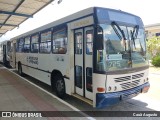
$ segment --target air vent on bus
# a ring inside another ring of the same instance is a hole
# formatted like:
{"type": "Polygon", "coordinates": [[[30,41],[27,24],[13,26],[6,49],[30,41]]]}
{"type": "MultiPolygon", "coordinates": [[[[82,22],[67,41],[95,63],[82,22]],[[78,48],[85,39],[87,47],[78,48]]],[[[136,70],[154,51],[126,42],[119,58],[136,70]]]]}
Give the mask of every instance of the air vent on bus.
{"type": "Polygon", "coordinates": [[[131,80],[131,76],[128,76],[124,77],[114,78],[115,80],[115,82],[122,82],[126,81],[131,80]]]}
{"type": "Polygon", "coordinates": [[[138,80],[133,81],[120,84],[121,86],[124,90],[129,89],[135,87],[137,87],[139,85],[140,81],[140,79],[138,80]]]}
{"type": "Polygon", "coordinates": [[[144,76],[144,73],[139,73],[141,74],[132,75],[132,79],[135,79],[140,78],[144,76]]]}

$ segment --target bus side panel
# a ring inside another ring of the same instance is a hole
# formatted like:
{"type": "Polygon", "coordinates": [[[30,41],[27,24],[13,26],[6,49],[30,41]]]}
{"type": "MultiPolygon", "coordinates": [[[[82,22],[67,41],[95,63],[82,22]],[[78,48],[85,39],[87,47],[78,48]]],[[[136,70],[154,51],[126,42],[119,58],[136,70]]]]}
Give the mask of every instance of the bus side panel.
{"type": "Polygon", "coordinates": [[[69,59],[68,63],[69,65],[69,71],[70,81],[68,85],[67,85],[69,89],[68,89],[70,93],[71,94],[75,92],[75,88],[74,77],[74,30],[71,29],[71,25],[72,24],[68,23],[68,45],[69,59]]]}
{"type": "MultiPolygon", "coordinates": [[[[71,94],[69,87],[70,85],[70,80],[68,79],[69,77],[69,69],[68,58],[68,54],[39,54],[38,57],[38,68],[41,70],[45,70],[46,73],[45,73],[45,79],[44,77],[44,76],[42,76],[38,79],[40,79],[44,78],[45,80],[41,80],[44,82],[48,84],[48,83],[51,84],[51,74],[46,74],[48,72],[50,72],[50,73],[55,70],[56,70],[60,71],[62,75],[67,77],[67,79],[64,78],[65,83],[66,87],[66,92],[67,94],[71,94]]],[[[40,76],[39,74],[38,76],[40,76]]]]}

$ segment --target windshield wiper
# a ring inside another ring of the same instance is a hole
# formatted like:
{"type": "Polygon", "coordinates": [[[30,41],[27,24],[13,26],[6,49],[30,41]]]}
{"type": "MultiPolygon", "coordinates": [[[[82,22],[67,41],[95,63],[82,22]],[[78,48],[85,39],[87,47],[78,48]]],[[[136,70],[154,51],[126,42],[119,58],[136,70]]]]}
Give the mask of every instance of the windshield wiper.
{"type": "Polygon", "coordinates": [[[117,35],[120,40],[122,39],[121,35],[119,34],[118,29],[121,33],[121,28],[119,26],[116,22],[112,22],[111,25],[113,29],[117,35]],[[116,28],[117,26],[118,30],[116,28]],[[115,26],[116,26],[116,27],[115,28],[115,26]]]}
{"type": "MultiPolygon", "coordinates": [[[[114,20],[111,24],[112,27],[115,32],[121,41],[123,40],[126,41],[127,40],[125,36],[124,32],[120,27],[114,20]],[[119,31],[121,32],[118,32],[119,31]]],[[[126,50],[126,44],[124,44],[125,52],[126,50]]]]}
{"type": "Polygon", "coordinates": [[[111,22],[112,27],[119,38],[121,41],[123,37],[124,40],[126,40],[126,38],[124,32],[117,23],[113,21],[112,24],[111,22]],[[119,34],[118,29],[120,31],[121,35],[119,34]],[[116,28],[117,26],[118,30],[116,28]],[[122,34],[122,38],[121,36],[122,34]],[[116,26],[116,27],[115,28],[115,26],[116,26]]]}
{"type": "Polygon", "coordinates": [[[133,42],[135,48],[136,50],[135,39],[136,39],[138,35],[139,27],[140,26],[136,25],[133,30],[134,31],[130,31],[131,33],[131,39],[133,42]]]}

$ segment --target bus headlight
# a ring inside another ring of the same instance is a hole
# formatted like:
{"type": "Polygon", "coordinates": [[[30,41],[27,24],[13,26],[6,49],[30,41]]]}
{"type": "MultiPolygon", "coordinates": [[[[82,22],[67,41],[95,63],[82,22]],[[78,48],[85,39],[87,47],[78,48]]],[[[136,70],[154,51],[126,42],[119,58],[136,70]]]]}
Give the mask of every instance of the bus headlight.
{"type": "Polygon", "coordinates": [[[148,81],[149,80],[148,76],[146,80],[148,81]]]}
{"type": "Polygon", "coordinates": [[[108,91],[111,91],[111,86],[109,86],[108,89],[108,91]]]}
{"type": "Polygon", "coordinates": [[[116,85],[114,88],[114,91],[118,90],[117,89],[116,85]]]}

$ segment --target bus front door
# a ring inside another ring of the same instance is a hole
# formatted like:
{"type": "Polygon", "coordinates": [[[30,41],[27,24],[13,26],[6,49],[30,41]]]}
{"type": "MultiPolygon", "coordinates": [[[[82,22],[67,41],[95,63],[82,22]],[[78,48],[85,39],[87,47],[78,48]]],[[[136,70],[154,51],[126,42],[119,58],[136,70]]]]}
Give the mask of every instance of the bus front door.
{"type": "Polygon", "coordinates": [[[74,47],[75,61],[75,90],[76,94],[80,95],[86,98],[93,100],[93,95],[92,90],[93,92],[92,83],[92,63],[93,41],[93,27],[86,27],[84,28],[75,30],[74,35],[74,43],[75,49],[74,47]]]}

